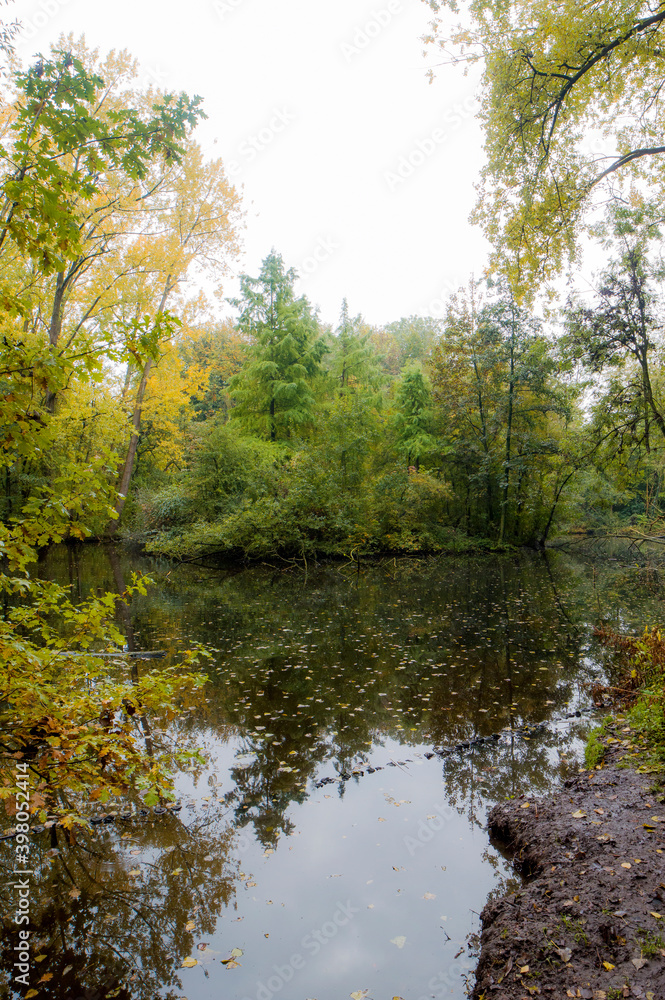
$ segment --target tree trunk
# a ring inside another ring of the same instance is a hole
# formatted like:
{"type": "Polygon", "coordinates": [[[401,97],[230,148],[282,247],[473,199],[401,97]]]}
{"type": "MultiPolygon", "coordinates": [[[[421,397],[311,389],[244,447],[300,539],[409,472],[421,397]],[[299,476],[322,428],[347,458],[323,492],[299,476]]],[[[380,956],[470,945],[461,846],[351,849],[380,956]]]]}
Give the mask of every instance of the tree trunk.
{"type": "Polygon", "coordinates": [[[118,496],[115,506],[117,518],[109,521],[106,530],[106,535],[112,537],[117,531],[130,486],[140,434],[142,407],[149,375],[153,362],[149,358],[145,364],[135,399],[132,420],[132,432],[126,458],[120,473],[117,488],[118,496]]]}
{"type": "Polygon", "coordinates": [[[512,425],[513,417],[514,373],[515,347],[515,319],[513,307],[512,314],[512,330],[510,352],[510,374],[508,400],[508,408],[506,434],[506,443],[504,465],[504,473],[503,494],[501,508],[500,524],[498,541],[502,543],[504,539],[506,516],[509,494],[512,425]]]}
{"type": "MultiPolygon", "coordinates": [[[[60,271],[56,277],[56,286],[49,329],[49,347],[52,354],[57,348],[62,328],[63,312],[63,303],[66,285],[64,272],[60,271]]],[[[46,392],[45,401],[45,410],[51,414],[55,412],[56,393],[49,388],[46,392]]]]}

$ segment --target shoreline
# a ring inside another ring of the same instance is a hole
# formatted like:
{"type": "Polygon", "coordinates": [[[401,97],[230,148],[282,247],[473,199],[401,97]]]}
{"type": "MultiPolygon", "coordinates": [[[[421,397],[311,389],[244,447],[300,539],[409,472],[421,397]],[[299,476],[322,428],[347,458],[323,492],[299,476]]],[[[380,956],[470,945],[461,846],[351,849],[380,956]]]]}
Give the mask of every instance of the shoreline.
{"type": "Polygon", "coordinates": [[[488,817],[488,829],[494,841],[513,853],[515,866],[526,878],[525,884],[513,893],[487,903],[482,912],[481,945],[472,1000],[524,1000],[539,996],[586,998],[590,1000],[618,1000],[625,997],[641,1000],[665,1000],[665,797],[658,773],[637,770],[634,763],[623,762],[631,732],[623,720],[608,728],[605,763],[567,780],[561,790],[546,799],[519,798],[494,806],[488,817]]]}

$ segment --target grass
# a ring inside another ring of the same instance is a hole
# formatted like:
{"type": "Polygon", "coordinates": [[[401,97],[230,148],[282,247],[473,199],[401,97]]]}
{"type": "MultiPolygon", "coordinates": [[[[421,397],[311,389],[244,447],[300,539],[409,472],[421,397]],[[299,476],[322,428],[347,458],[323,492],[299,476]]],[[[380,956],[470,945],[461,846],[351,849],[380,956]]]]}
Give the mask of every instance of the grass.
{"type": "Polygon", "coordinates": [[[660,954],[665,948],[665,942],[662,936],[658,934],[640,929],[636,937],[636,943],[639,947],[644,957],[654,957],[660,954]]]}
{"type": "Polygon", "coordinates": [[[607,735],[609,727],[614,721],[611,716],[607,716],[603,720],[600,726],[592,730],[588,737],[585,749],[585,764],[587,768],[593,769],[604,760],[605,752],[605,748],[602,741],[603,737],[607,735]]]}
{"type": "MultiPolygon", "coordinates": [[[[661,770],[665,765],[665,633],[656,628],[646,629],[641,637],[624,636],[604,627],[596,630],[596,635],[604,645],[610,646],[617,652],[622,670],[616,686],[625,692],[626,701],[630,706],[626,716],[633,734],[642,744],[641,750],[640,770],[661,770]]],[[[585,756],[587,767],[594,767],[601,761],[598,730],[594,730],[591,735],[585,756]]]]}

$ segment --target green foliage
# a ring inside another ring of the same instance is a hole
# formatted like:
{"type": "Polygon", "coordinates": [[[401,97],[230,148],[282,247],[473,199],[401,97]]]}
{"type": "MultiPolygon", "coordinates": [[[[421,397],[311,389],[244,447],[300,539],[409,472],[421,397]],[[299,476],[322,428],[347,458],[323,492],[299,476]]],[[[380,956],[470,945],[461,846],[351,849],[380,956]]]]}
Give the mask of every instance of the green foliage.
{"type": "Polygon", "coordinates": [[[604,760],[605,752],[605,748],[602,740],[607,734],[608,727],[614,722],[613,717],[609,716],[603,720],[601,726],[594,728],[588,736],[584,754],[585,766],[590,769],[594,768],[604,760]]]}
{"type": "Polygon", "coordinates": [[[437,443],[431,432],[433,425],[433,415],[431,409],[431,391],[420,368],[415,365],[410,365],[403,372],[402,377],[397,387],[397,411],[394,422],[397,435],[398,449],[406,458],[407,465],[413,465],[418,472],[421,460],[435,449],[437,443]]]}
{"type": "Polygon", "coordinates": [[[285,270],[282,258],[273,251],[264,261],[258,278],[241,275],[241,297],[232,303],[241,310],[238,325],[241,332],[253,339],[248,361],[239,374],[230,379],[230,391],[236,405],[232,415],[250,429],[273,440],[290,437],[296,430],[300,432],[313,422],[315,399],[313,392],[315,380],[322,375],[321,360],[328,348],[319,331],[317,320],[306,298],[296,298],[293,290],[296,274],[293,269],[285,270]]]}
{"type": "Polygon", "coordinates": [[[567,0],[554,7],[535,0],[515,4],[505,0],[425,0],[436,15],[428,40],[455,61],[483,63],[481,118],[485,134],[486,165],[483,170],[477,216],[494,247],[493,267],[509,276],[513,290],[519,296],[533,296],[543,281],[557,273],[566,261],[576,262],[579,236],[584,230],[595,190],[602,181],[611,197],[617,197],[617,184],[649,192],[663,203],[663,111],[659,96],[662,86],[661,53],[665,12],[636,5],[628,0],[604,0],[584,7],[567,0]],[[448,18],[439,15],[446,8],[465,11],[462,23],[450,33],[448,18]],[[601,149],[588,141],[590,134],[599,138],[601,149]]]}
{"type": "MultiPolygon", "coordinates": [[[[29,324],[31,305],[22,288],[25,271],[37,282],[81,253],[82,211],[93,203],[112,167],[132,181],[142,178],[156,159],[180,160],[182,143],[201,114],[198,99],[168,95],[145,116],[131,107],[97,116],[92,108],[95,91],[104,84],[70,54],[59,54],[14,77],[19,96],[14,118],[1,150],[0,250],[5,264],[0,301],[0,463],[8,490],[0,533],[2,616],[0,620],[0,720],[5,736],[0,761],[0,795],[11,813],[15,799],[17,765],[30,775],[32,808],[62,813],[68,826],[77,821],[87,799],[103,800],[134,788],[152,801],[169,794],[172,769],[181,754],[163,743],[158,723],[150,739],[146,735],[149,715],[165,721],[200,685],[195,653],[186,654],[183,664],[141,674],[125,661],[108,660],[98,655],[125,642],[113,618],[122,604],[146,585],[137,578],[121,595],[105,594],[77,604],[62,587],[39,580],[30,570],[41,549],[67,538],[88,538],[93,524],[112,516],[114,495],[108,484],[116,460],[111,443],[103,441],[81,461],[47,400],[72,381],[84,390],[104,379],[104,365],[117,359],[113,346],[97,342],[92,349],[58,351],[29,324]],[[12,473],[20,468],[20,484],[30,489],[11,492],[12,473]]],[[[137,362],[156,355],[155,329],[175,319],[162,313],[152,322],[137,320],[129,327],[128,350],[137,362]]]]}
{"type": "MultiPolygon", "coordinates": [[[[108,111],[103,117],[92,112],[96,91],[103,86],[103,79],[87,71],[81,61],[70,53],[57,53],[55,59],[40,58],[35,67],[15,73],[15,85],[21,96],[11,130],[13,141],[11,147],[0,147],[0,159],[4,167],[2,185],[3,202],[0,209],[0,250],[8,240],[20,253],[34,260],[45,275],[63,268],[65,262],[81,254],[84,233],[77,218],[83,204],[92,202],[103,184],[106,171],[115,167],[132,179],[142,179],[156,158],[178,161],[184,153],[182,143],[203,114],[199,98],[169,94],[145,116],[131,107],[108,111]]],[[[4,293],[16,301],[13,291],[5,288],[4,293]]]]}

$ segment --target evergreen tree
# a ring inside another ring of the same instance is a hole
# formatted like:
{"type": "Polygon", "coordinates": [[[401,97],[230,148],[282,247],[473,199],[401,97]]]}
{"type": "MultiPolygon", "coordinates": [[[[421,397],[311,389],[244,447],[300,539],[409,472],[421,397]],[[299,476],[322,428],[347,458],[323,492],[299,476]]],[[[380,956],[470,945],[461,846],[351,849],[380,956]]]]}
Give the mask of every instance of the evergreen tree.
{"type": "Polygon", "coordinates": [[[281,256],[273,250],[264,260],[258,278],[241,275],[241,297],[231,301],[240,311],[237,328],[253,340],[247,364],[230,382],[230,391],[236,405],[232,415],[243,422],[247,428],[272,440],[288,437],[296,430],[313,422],[315,398],[313,393],[314,383],[324,373],[320,362],[328,348],[320,333],[318,320],[305,296],[296,299],[293,287],[297,276],[294,269],[286,270],[281,256]]]}
{"type": "Polygon", "coordinates": [[[421,459],[435,448],[436,442],[431,433],[432,422],[431,403],[431,391],[419,366],[410,364],[405,370],[397,391],[398,412],[395,419],[398,435],[398,448],[405,456],[409,467],[413,466],[419,471],[421,459]]]}

